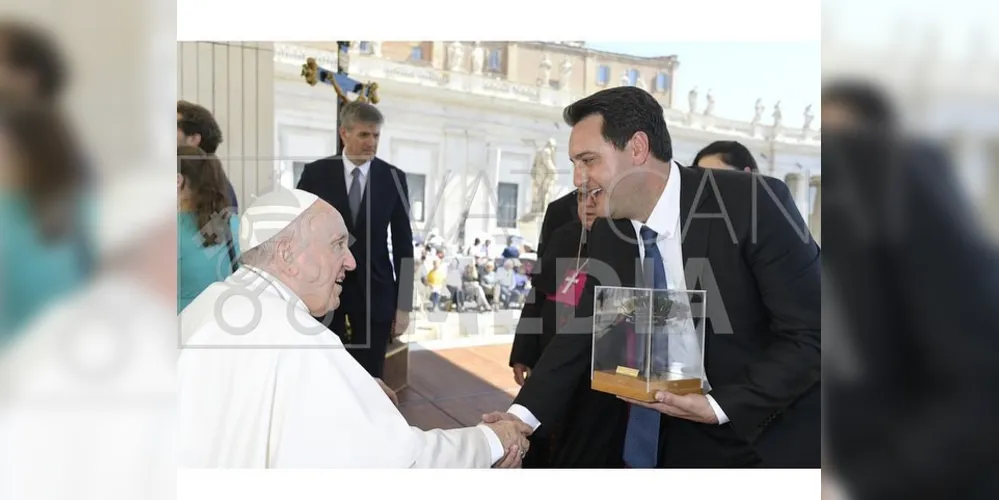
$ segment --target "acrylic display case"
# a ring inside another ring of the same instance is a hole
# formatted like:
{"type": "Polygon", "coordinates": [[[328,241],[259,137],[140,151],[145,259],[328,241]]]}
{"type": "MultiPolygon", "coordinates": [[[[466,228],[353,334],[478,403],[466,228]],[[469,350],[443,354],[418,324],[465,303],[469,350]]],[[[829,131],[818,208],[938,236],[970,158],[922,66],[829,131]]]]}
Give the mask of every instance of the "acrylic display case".
{"type": "Polygon", "coordinates": [[[670,290],[597,286],[595,292],[593,323],[593,342],[591,372],[591,389],[646,402],[653,402],[657,391],[665,391],[677,394],[703,393],[704,367],[705,305],[706,291],[670,290]]]}

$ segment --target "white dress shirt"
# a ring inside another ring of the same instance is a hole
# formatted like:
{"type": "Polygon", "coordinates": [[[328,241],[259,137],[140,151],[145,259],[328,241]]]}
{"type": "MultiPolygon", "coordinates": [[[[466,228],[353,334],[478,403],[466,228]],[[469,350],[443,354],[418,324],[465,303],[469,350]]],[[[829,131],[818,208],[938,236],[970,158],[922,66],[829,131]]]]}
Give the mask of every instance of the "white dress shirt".
{"type": "MultiPolygon", "coordinates": [[[[647,226],[659,235],[657,244],[663,259],[668,282],[671,289],[686,290],[682,250],[680,212],[680,173],[678,164],[672,161],[666,187],[646,222],[632,220],[637,238],[643,226],[647,226]]],[[[507,410],[535,429],[541,425],[535,416],[526,408],[515,403],[507,410]]],[[[729,421],[728,417],[710,394],[706,397],[721,425],[729,421]]],[[[669,346],[671,353],[678,350],[687,351],[682,344],[684,337],[675,338],[670,337],[669,346]]],[[[640,258],[644,260],[645,252],[644,245],[638,244],[640,258]]],[[[703,383],[706,390],[710,392],[710,386],[704,374],[703,383]]]]}
{"type": "Polygon", "coordinates": [[[353,179],[353,175],[352,173],[355,168],[360,168],[361,173],[359,181],[363,193],[369,173],[371,164],[370,160],[360,165],[354,163],[344,154],[342,158],[344,166],[345,186],[346,192],[349,194],[353,179]]]}

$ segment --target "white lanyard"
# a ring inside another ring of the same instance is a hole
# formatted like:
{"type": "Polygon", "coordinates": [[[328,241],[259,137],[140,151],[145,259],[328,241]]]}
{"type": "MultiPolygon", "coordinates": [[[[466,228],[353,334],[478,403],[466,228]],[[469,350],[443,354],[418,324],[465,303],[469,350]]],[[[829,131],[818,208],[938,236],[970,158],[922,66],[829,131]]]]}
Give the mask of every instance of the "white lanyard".
{"type": "Polygon", "coordinates": [[[577,247],[576,265],[574,273],[570,276],[566,278],[561,293],[566,294],[572,286],[576,284],[580,273],[587,264],[590,258],[588,257],[580,263],[582,248],[586,234],[586,229],[585,224],[582,224],[578,248],[577,247]]]}

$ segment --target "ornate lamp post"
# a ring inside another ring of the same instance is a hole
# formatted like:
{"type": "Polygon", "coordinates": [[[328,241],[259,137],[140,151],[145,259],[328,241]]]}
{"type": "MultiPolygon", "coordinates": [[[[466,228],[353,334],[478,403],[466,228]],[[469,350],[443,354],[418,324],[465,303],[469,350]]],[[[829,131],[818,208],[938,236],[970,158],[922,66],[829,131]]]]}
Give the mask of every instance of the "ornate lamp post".
{"type": "MultiPolygon", "coordinates": [[[[337,94],[337,118],[344,103],[350,102],[349,93],[357,94],[355,100],[375,104],[379,103],[378,84],[373,82],[361,82],[348,76],[350,42],[344,41],[338,41],[338,66],[335,71],[330,69],[318,66],[314,58],[308,58],[302,68],[301,75],[310,86],[314,86],[318,83],[324,83],[332,86],[337,94]]],[[[336,155],[342,154],[343,146],[338,133],[336,155]]]]}

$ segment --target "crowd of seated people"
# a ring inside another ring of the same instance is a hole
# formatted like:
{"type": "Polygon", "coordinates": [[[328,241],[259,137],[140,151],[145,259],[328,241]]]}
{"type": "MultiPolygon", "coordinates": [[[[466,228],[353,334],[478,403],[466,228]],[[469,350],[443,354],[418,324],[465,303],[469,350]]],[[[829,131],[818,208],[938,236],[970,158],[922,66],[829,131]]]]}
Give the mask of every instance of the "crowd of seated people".
{"type": "Polygon", "coordinates": [[[519,258],[530,250],[511,241],[504,249],[491,248],[491,242],[481,243],[478,239],[462,252],[436,240],[429,240],[418,248],[416,254],[420,262],[417,275],[419,293],[414,294],[417,308],[432,311],[453,311],[462,312],[472,309],[482,312],[521,308],[530,288],[529,275],[531,262],[519,258]],[[500,255],[495,255],[496,250],[500,250],[500,255]]]}

